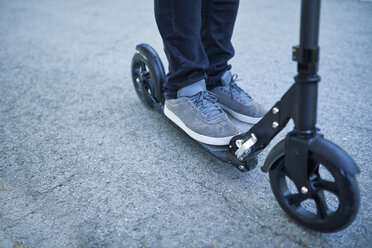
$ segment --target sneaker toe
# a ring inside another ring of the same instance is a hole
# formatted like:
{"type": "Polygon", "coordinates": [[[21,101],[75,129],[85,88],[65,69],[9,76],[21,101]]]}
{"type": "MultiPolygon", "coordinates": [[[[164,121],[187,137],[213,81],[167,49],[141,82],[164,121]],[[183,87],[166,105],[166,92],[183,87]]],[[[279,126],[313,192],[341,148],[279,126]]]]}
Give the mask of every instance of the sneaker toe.
{"type": "Polygon", "coordinates": [[[263,105],[254,100],[249,101],[251,102],[246,103],[236,102],[234,105],[230,106],[226,106],[228,107],[234,111],[240,114],[254,118],[260,118],[264,116],[266,114],[267,110],[263,105]]]}
{"type": "Polygon", "coordinates": [[[239,134],[239,131],[227,116],[226,113],[219,121],[208,123],[200,122],[194,123],[189,127],[192,129],[196,132],[203,135],[210,137],[220,138],[229,137],[239,134]]]}
{"type": "Polygon", "coordinates": [[[219,123],[218,133],[214,134],[218,137],[227,137],[234,136],[239,134],[239,130],[236,127],[231,121],[230,119],[227,119],[219,123]]]}
{"type": "Polygon", "coordinates": [[[250,110],[250,115],[253,117],[258,118],[262,117],[266,114],[267,110],[263,105],[253,100],[248,107],[250,110]]]}

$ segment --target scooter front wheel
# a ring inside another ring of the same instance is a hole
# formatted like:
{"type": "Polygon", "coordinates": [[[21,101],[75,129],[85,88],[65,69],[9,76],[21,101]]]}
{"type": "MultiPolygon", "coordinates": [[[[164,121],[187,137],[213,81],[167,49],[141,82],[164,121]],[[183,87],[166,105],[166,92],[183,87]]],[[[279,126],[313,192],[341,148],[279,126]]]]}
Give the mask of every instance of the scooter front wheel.
{"type": "Polygon", "coordinates": [[[312,166],[308,173],[308,179],[311,189],[296,187],[294,183],[290,178],[285,166],[285,145],[282,141],[273,150],[278,153],[269,173],[271,187],[275,197],[283,210],[298,223],[310,229],[320,232],[335,232],[343,229],[350,225],[355,218],[359,208],[360,200],[359,188],[355,176],[347,172],[342,170],[336,165],[332,164],[332,160],[313,152],[310,155],[309,162],[312,166]]]}

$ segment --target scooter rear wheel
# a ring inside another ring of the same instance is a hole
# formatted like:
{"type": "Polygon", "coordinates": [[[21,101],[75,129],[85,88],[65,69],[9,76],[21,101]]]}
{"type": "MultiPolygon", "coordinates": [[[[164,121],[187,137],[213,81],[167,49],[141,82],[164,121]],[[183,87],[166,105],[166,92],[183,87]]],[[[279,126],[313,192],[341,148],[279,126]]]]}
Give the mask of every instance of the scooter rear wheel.
{"type": "Polygon", "coordinates": [[[131,66],[132,78],[133,85],[138,96],[144,104],[150,108],[154,107],[153,87],[154,88],[150,72],[150,66],[142,54],[136,52],[133,57],[131,66]]]}
{"type": "Polygon", "coordinates": [[[284,165],[285,161],[284,156],[284,141],[277,150],[281,150],[283,156],[278,156],[269,173],[271,187],[275,197],[283,210],[298,223],[310,229],[320,232],[326,233],[339,231],[350,225],[355,218],[359,208],[360,200],[359,188],[355,177],[340,169],[325,158],[313,152],[308,161],[313,165],[310,171],[308,171],[308,180],[311,186],[311,189],[304,188],[298,189],[290,178],[284,165]]]}

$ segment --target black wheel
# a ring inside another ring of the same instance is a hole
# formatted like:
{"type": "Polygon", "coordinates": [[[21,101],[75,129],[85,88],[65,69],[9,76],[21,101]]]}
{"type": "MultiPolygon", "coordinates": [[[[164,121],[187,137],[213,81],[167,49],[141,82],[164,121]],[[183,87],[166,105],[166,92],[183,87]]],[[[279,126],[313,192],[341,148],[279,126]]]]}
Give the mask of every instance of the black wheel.
{"type": "Polygon", "coordinates": [[[282,142],[277,145],[275,160],[272,164],[269,174],[271,187],[275,197],[284,211],[297,222],[302,225],[313,230],[321,232],[335,232],[345,228],[352,223],[355,218],[359,208],[360,202],[360,198],[358,185],[355,176],[348,173],[340,169],[337,165],[332,164],[331,160],[316,152],[312,152],[309,159],[310,167],[308,171],[308,181],[311,186],[311,189],[296,187],[294,183],[289,176],[285,166],[285,144],[282,142]]]}
{"type": "Polygon", "coordinates": [[[154,87],[151,76],[151,71],[150,73],[151,68],[146,59],[143,55],[137,52],[133,57],[131,66],[132,78],[133,85],[138,96],[145,105],[151,108],[155,107],[154,106],[154,87]]]}

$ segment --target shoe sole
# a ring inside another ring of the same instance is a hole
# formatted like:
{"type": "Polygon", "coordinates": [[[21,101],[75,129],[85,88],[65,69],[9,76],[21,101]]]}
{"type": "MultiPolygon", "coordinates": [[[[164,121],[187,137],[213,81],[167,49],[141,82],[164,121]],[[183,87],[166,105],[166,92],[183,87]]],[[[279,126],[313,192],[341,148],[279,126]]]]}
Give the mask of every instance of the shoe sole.
{"type": "Polygon", "coordinates": [[[207,136],[197,133],[186,126],[183,121],[164,105],[164,114],[187,134],[192,138],[199,142],[206,144],[211,145],[219,146],[228,145],[230,141],[233,136],[225,137],[213,137],[207,136]]]}
{"type": "Polygon", "coordinates": [[[251,124],[256,124],[260,119],[261,121],[262,117],[258,117],[258,118],[247,116],[236,112],[231,109],[220,103],[217,103],[219,107],[226,111],[227,112],[235,118],[243,122],[245,122],[251,124]]]}

